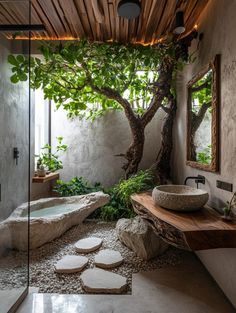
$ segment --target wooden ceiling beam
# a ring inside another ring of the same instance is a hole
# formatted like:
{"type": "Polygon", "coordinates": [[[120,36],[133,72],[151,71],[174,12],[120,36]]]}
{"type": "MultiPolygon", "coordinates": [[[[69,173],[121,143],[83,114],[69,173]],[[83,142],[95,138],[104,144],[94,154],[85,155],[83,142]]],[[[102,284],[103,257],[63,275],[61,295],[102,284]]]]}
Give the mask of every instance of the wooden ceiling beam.
{"type": "Polygon", "coordinates": [[[56,33],[50,21],[42,9],[40,4],[39,4],[37,0],[33,0],[32,3],[32,10],[35,10],[36,13],[40,18],[42,22],[45,26],[47,30],[47,33],[49,37],[56,37],[56,33]]]}
{"type": "Polygon", "coordinates": [[[109,13],[108,2],[107,0],[102,0],[102,2],[104,13],[104,35],[106,39],[107,40],[111,39],[112,35],[111,34],[111,26],[109,13]]]}
{"type": "Polygon", "coordinates": [[[72,34],[74,33],[76,38],[80,38],[85,37],[86,34],[85,33],[84,28],[81,21],[80,17],[74,2],[73,0],[67,0],[67,2],[66,2],[63,0],[59,0],[59,2],[63,11],[65,18],[66,19],[70,29],[72,29],[72,34]]]}
{"type": "MultiPolygon", "coordinates": [[[[119,17],[117,11],[117,6],[120,0],[32,0],[32,23],[41,23],[45,25],[46,31],[42,33],[38,32],[34,32],[34,36],[40,39],[43,37],[46,39],[72,39],[87,38],[94,41],[105,41],[110,40],[125,43],[140,43],[147,44],[154,43],[159,39],[172,32],[174,26],[176,10],[180,9],[184,11],[186,33],[191,31],[205,7],[210,0],[173,0],[140,0],[142,9],[139,18],[129,20],[119,17]]],[[[5,1],[0,4],[0,23],[22,24],[26,22],[27,14],[23,11],[27,11],[25,6],[20,6],[22,2],[11,3],[11,7],[5,1]]]]}

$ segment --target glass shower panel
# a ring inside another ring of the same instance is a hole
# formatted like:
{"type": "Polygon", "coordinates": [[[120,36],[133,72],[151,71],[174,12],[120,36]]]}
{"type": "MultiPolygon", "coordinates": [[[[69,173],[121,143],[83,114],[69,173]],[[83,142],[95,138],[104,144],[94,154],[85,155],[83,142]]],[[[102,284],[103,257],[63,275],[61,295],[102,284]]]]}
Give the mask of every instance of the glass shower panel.
{"type": "MultiPolygon", "coordinates": [[[[29,201],[29,185],[31,168],[30,153],[30,94],[29,81],[19,82],[15,79],[10,77],[16,73],[14,63],[21,58],[17,55],[29,56],[29,41],[27,32],[21,33],[14,28],[12,31],[0,30],[0,313],[13,312],[17,306],[26,294],[28,289],[28,274],[29,270],[28,261],[28,236],[29,220],[27,214],[26,217],[16,216],[16,210],[20,205],[29,201]]],[[[23,1],[19,0],[11,1],[0,1],[0,26],[7,25],[29,25],[29,1],[23,1]]]]}

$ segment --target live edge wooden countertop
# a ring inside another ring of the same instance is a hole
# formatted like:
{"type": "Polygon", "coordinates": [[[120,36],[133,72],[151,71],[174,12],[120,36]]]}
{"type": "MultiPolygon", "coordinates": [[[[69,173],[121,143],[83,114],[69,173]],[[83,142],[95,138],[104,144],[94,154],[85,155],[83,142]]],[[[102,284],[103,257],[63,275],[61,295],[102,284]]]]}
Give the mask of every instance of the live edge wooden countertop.
{"type": "Polygon", "coordinates": [[[194,251],[199,250],[222,248],[236,248],[236,222],[226,222],[222,220],[220,215],[214,210],[207,206],[196,212],[186,212],[188,213],[177,212],[165,209],[155,204],[150,192],[144,192],[146,193],[135,194],[130,197],[133,205],[134,211],[149,222],[153,228],[158,234],[161,237],[170,244],[182,249],[194,251]]]}

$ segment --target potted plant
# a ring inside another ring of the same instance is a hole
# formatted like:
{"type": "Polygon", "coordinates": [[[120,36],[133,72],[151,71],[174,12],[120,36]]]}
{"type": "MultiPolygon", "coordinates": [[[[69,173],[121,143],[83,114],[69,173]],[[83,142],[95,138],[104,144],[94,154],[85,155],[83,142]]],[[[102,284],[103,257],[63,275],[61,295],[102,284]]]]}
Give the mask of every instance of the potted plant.
{"type": "Polygon", "coordinates": [[[37,173],[38,177],[45,177],[46,175],[46,170],[43,164],[39,165],[39,168],[37,169],[37,173]]]}
{"type": "Polygon", "coordinates": [[[48,144],[46,144],[42,149],[41,148],[42,152],[40,155],[36,155],[36,157],[40,157],[39,158],[37,162],[37,170],[43,167],[46,172],[47,173],[54,172],[63,168],[63,165],[61,160],[59,160],[59,154],[66,151],[68,146],[62,143],[63,139],[63,137],[57,137],[58,142],[56,148],[56,152],[52,154],[52,147],[48,144]]]}
{"type": "Polygon", "coordinates": [[[227,201],[227,206],[223,208],[224,216],[223,214],[223,219],[230,221],[232,220],[232,209],[236,207],[236,192],[234,192],[230,201],[227,201]]]}

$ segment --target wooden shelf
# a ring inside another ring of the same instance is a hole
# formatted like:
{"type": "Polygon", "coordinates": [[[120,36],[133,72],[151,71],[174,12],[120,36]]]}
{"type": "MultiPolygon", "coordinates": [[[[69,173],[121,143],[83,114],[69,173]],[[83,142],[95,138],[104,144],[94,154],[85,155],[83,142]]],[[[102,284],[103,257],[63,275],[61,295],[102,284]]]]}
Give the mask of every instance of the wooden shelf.
{"type": "Polygon", "coordinates": [[[43,183],[53,180],[59,179],[59,174],[57,173],[51,173],[49,174],[48,174],[44,177],[39,177],[37,176],[33,177],[32,182],[35,183],[43,183]]]}
{"type": "Polygon", "coordinates": [[[221,248],[236,248],[236,222],[226,222],[222,220],[220,215],[214,210],[207,206],[196,212],[192,212],[184,213],[167,210],[155,204],[150,192],[136,194],[131,196],[132,203],[135,212],[148,221],[157,233],[161,237],[170,244],[182,249],[194,251],[197,250],[201,250],[221,248]]]}

